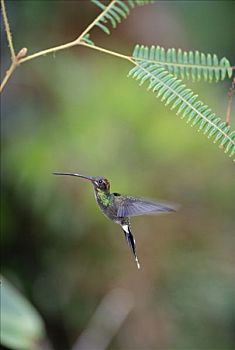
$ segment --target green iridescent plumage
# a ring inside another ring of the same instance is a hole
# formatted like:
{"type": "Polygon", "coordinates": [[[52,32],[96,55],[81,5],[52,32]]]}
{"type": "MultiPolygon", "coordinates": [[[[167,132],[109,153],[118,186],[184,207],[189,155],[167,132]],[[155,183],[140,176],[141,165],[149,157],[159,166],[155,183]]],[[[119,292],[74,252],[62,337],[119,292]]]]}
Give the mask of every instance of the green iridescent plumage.
{"type": "Polygon", "coordinates": [[[96,195],[97,201],[99,201],[102,205],[103,206],[107,208],[110,205],[113,200],[112,196],[111,195],[106,193],[102,191],[98,191],[96,195]]]}

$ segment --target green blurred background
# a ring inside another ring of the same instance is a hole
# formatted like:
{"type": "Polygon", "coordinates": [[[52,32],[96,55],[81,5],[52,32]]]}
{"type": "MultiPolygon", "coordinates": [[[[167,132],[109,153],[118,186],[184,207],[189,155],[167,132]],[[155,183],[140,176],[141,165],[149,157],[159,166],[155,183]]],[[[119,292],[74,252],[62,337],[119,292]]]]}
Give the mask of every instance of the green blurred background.
{"type": "MultiPolygon", "coordinates": [[[[15,285],[38,310],[44,320],[48,341],[40,344],[40,349],[68,350],[77,342],[76,350],[82,349],[79,341],[97,312],[97,307],[114,291],[120,291],[118,301],[111,309],[114,314],[107,315],[103,309],[103,319],[111,316],[110,323],[115,322],[116,312],[124,313],[123,319],[113,332],[106,331],[110,349],[234,349],[235,339],[235,216],[234,209],[235,197],[234,164],[218,147],[184,123],[157,100],[153,94],[126,77],[131,66],[125,61],[80,47],[71,49],[27,62],[18,69],[3,92],[2,107],[2,249],[3,253],[2,270],[5,277],[15,285]],[[181,210],[174,215],[141,217],[132,220],[141,267],[138,272],[120,228],[107,220],[98,210],[90,185],[77,179],[52,177],[52,171],[76,171],[89,175],[101,175],[110,179],[112,190],[132,195],[162,199],[182,204],[181,210]]],[[[97,45],[130,55],[135,44],[157,45],[215,53],[221,58],[225,56],[234,64],[234,35],[233,31],[235,6],[234,1],[158,1],[156,4],[134,9],[129,17],[108,37],[97,28],[91,32],[97,45]]],[[[11,1],[6,2],[16,49],[27,47],[30,53],[75,39],[97,14],[99,10],[88,1],[11,1]]],[[[220,115],[225,116],[227,93],[230,81],[216,84],[189,83],[195,92],[220,115]]],[[[9,54],[4,34],[2,30],[2,75],[9,64],[9,54]]],[[[235,128],[234,105],[231,124],[235,128]]],[[[102,332],[102,322],[96,321],[102,332]]]]}

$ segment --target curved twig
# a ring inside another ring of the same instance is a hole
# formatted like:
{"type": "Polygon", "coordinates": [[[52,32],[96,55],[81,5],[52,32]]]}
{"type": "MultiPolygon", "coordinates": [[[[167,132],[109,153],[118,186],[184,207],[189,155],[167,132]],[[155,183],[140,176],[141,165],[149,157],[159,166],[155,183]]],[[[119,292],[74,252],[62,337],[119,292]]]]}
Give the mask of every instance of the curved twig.
{"type": "Polygon", "coordinates": [[[5,4],[4,0],[1,0],[1,4],[3,20],[6,33],[9,46],[9,50],[10,48],[12,62],[14,61],[16,56],[13,44],[12,35],[10,29],[9,21],[8,20],[6,10],[5,4]]]}

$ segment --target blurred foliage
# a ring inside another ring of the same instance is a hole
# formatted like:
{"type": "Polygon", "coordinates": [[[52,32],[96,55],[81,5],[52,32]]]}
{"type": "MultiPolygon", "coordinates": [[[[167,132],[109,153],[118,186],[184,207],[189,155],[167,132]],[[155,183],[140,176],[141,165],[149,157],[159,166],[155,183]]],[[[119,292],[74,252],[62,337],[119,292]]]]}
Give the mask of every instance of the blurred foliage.
{"type": "Polygon", "coordinates": [[[19,292],[8,282],[5,278],[1,277],[1,344],[9,347],[13,349],[28,349],[30,350],[38,348],[37,344],[44,335],[44,328],[43,323],[39,314],[19,292]]]}
{"type": "MultiPolygon", "coordinates": [[[[56,350],[69,349],[86,327],[100,301],[111,289],[121,287],[133,293],[134,309],[110,345],[110,349],[184,349],[232,349],[235,341],[234,230],[234,201],[235,197],[234,166],[217,148],[201,135],[196,135],[171,112],[166,110],[153,95],[141,89],[126,75],[130,67],[128,63],[82,48],[75,48],[27,63],[18,70],[3,93],[2,114],[2,194],[1,198],[3,270],[5,276],[21,289],[43,317],[48,337],[56,350]],[[112,190],[128,194],[163,199],[182,204],[182,210],[176,214],[160,217],[141,217],[131,220],[142,269],[137,270],[119,227],[110,222],[98,211],[90,185],[77,179],[57,178],[50,175],[54,171],[77,171],[89,175],[102,175],[110,179],[112,190]]],[[[134,43],[139,42],[215,52],[226,56],[234,63],[232,20],[234,9],[234,1],[206,2],[160,2],[155,5],[135,9],[108,39],[98,30],[94,34],[95,42],[99,41],[121,52],[131,52],[134,43]],[[211,15],[205,21],[195,22],[199,16],[211,15]]],[[[38,1],[9,1],[7,4],[17,46],[24,44],[30,51],[37,50],[70,40],[85,27],[94,16],[94,7],[86,1],[62,1],[58,2],[38,1]]],[[[221,115],[225,114],[227,90],[230,84],[221,83],[217,87],[195,82],[193,89],[221,115]]],[[[3,53],[3,67],[5,67],[8,51],[6,42],[3,53]]]]}

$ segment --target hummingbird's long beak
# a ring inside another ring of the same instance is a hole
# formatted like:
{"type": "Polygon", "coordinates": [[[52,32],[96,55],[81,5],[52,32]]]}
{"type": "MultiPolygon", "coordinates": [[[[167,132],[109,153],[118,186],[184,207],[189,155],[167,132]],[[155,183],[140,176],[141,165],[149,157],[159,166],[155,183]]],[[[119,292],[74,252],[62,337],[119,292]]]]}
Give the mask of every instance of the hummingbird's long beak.
{"type": "Polygon", "coordinates": [[[93,182],[94,180],[94,178],[89,176],[85,176],[77,173],[71,173],[57,172],[53,172],[53,175],[61,175],[70,176],[74,176],[82,178],[89,180],[93,182]]]}

